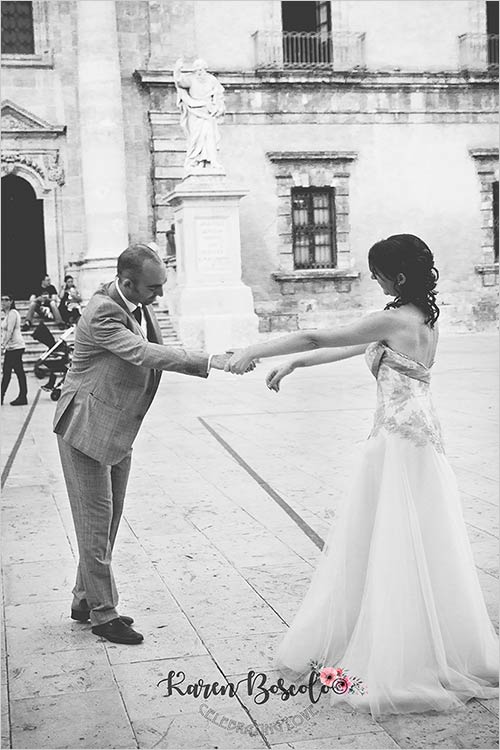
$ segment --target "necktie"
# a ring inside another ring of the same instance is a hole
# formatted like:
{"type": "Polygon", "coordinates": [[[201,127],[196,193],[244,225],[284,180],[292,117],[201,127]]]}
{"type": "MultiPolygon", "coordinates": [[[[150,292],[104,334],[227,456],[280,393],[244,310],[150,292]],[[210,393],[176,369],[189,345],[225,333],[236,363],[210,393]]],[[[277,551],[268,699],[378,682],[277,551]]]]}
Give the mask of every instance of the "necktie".
{"type": "Polygon", "coordinates": [[[155,342],[156,340],[153,332],[154,330],[151,325],[150,320],[146,312],[143,312],[142,306],[138,306],[135,310],[132,311],[132,314],[142,329],[142,316],[144,315],[146,323],[146,336],[149,341],[155,342]]]}

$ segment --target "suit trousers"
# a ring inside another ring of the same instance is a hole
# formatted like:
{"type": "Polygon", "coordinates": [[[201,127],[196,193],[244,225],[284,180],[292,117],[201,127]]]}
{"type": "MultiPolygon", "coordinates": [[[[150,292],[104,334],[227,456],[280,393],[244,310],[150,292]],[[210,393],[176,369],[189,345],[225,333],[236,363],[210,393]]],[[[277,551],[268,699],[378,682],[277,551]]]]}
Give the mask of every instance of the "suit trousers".
{"type": "Polygon", "coordinates": [[[112,552],[122,513],[131,462],[131,452],[116,465],[102,464],[73,447],[58,435],[58,446],[74,523],[79,552],[79,561],[73,595],[73,609],[82,609],[82,600],[86,599],[90,610],[91,625],[101,625],[117,617],[118,595],[111,566],[112,552]]]}

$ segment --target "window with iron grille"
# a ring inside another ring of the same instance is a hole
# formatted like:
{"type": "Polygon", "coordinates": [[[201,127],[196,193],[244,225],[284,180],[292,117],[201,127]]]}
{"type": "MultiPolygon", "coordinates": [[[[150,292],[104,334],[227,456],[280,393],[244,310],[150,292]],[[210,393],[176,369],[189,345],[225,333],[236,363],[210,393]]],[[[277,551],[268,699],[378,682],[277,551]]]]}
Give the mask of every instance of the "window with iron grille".
{"type": "Polygon", "coordinates": [[[8,1],[3,0],[1,3],[1,27],[2,35],[1,50],[2,54],[34,54],[35,50],[34,39],[33,12],[32,2],[28,2],[24,0],[8,1]]]}
{"type": "Polygon", "coordinates": [[[493,209],[493,222],[494,248],[494,261],[497,262],[499,261],[499,182],[495,180],[492,184],[493,194],[493,199],[492,203],[493,209]]]}
{"type": "Polygon", "coordinates": [[[295,269],[313,269],[332,268],[336,266],[335,192],[335,188],[292,188],[291,198],[292,202],[292,237],[295,269]]]}

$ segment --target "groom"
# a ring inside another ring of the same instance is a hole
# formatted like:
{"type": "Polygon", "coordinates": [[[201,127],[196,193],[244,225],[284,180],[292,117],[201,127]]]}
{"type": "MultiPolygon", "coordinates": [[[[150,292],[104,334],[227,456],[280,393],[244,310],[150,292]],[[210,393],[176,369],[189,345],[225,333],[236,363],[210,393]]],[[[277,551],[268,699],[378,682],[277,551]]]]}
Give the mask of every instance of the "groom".
{"type": "Polygon", "coordinates": [[[81,622],[91,619],[93,633],[116,643],[137,644],[143,641],[143,636],[132,628],[133,619],[117,613],[118,596],[111,567],[112,552],[122,512],[131,462],[131,446],[157,391],[162,369],[206,378],[211,368],[223,370],[230,355],[211,355],[165,346],[151,305],[163,292],[167,272],[158,255],[147,245],[137,244],[129,247],[118,258],[116,279],[100,288],[90,300],[76,328],[73,358],[55,413],[54,427],[74,522],[79,551],[79,560],[70,617],[81,622]]]}

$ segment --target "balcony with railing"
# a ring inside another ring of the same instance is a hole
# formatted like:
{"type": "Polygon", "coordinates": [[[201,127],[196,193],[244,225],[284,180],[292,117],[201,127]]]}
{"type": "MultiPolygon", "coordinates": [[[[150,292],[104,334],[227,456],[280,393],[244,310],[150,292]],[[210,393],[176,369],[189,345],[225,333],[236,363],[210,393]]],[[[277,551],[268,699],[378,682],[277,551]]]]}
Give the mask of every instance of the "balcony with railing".
{"type": "Polygon", "coordinates": [[[461,70],[472,71],[488,71],[498,74],[499,58],[499,36],[496,34],[472,33],[467,33],[459,36],[459,66],[461,70]]]}
{"type": "Polygon", "coordinates": [[[253,34],[255,49],[255,69],[272,70],[281,70],[298,69],[346,71],[365,67],[365,34],[350,32],[286,32],[258,31],[253,34]]]}

